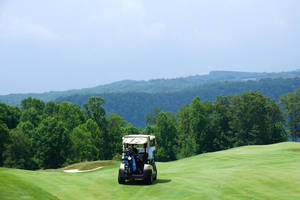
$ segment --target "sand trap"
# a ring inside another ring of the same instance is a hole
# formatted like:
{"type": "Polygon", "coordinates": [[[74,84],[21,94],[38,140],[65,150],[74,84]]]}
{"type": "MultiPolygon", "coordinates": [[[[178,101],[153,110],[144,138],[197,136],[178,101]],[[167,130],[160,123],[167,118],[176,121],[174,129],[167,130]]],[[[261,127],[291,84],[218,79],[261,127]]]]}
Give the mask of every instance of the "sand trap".
{"type": "Polygon", "coordinates": [[[80,170],[76,169],[64,170],[64,172],[71,173],[76,173],[85,172],[94,171],[99,169],[103,167],[98,167],[93,169],[87,170],[80,170]]]}

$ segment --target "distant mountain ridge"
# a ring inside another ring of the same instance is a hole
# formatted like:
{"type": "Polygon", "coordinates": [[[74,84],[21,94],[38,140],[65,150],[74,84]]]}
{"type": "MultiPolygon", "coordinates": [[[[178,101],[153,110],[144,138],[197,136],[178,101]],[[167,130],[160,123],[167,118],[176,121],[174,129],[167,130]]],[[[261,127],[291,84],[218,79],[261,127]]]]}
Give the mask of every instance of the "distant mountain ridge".
{"type": "Polygon", "coordinates": [[[218,95],[228,96],[252,90],[259,91],[263,94],[273,99],[277,100],[282,95],[295,90],[300,87],[300,77],[295,78],[277,78],[273,79],[269,78],[256,81],[251,80],[243,81],[228,81],[208,83],[174,92],[154,93],[137,92],[109,93],[92,93],[84,95],[76,95],[60,97],[55,100],[59,102],[66,101],[79,105],[81,105],[88,100],[89,96],[101,96],[105,101],[104,107],[108,114],[115,113],[125,118],[127,122],[129,122],[138,127],[145,127],[145,117],[147,113],[153,111],[154,106],[160,107],[164,111],[177,112],[182,105],[191,103],[192,99],[197,96],[202,100],[214,101],[218,95]]]}
{"type": "Polygon", "coordinates": [[[143,81],[125,80],[116,82],[109,84],[96,86],[96,87],[80,89],[76,89],[64,91],[54,91],[42,93],[8,94],[10,95],[0,95],[0,101],[12,105],[19,105],[21,100],[30,96],[35,98],[39,98],[45,101],[55,100],[57,98],[75,95],[86,95],[94,93],[117,93],[140,92],[153,94],[154,93],[168,93],[177,92],[189,88],[197,87],[198,86],[209,83],[227,81],[243,81],[252,80],[256,81],[267,78],[275,79],[278,78],[293,78],[300,77],[300,70],[295,70],[295,71],[272,73],[245,72],[231,71],[212,71],[208,74],[204,75],[199,75],[184,77],[169,79],[156,79],[147,81],[143,81]]]}

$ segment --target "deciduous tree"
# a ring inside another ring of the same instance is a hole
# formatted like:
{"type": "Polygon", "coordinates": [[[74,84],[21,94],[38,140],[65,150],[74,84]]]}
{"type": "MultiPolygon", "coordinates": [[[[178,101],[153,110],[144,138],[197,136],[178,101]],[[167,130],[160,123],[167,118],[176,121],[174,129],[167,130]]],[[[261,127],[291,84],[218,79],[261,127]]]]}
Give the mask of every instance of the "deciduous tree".
{"type": "Polygon", "coordinates": [[[299,136],[300,138],[300,88],[295,91],[291,93],[289,93],[280,97],[280,102],[284,109],[285,109],[287,118],[287,124],[289,132],[289,134],[293,141],[296,141],[299,136]]]}

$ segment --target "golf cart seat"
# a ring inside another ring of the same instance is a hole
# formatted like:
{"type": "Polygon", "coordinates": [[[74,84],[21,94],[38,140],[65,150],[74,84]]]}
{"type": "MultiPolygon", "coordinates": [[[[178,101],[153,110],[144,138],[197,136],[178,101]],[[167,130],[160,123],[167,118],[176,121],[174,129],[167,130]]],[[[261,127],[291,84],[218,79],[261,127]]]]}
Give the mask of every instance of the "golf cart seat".
{"type": "Polygon", "coordinates": [[[148,158],[148,153],[146,152],[139,152],[138,155],[138,160],[139,158],[142,162],[146,163],[148,158]]]}

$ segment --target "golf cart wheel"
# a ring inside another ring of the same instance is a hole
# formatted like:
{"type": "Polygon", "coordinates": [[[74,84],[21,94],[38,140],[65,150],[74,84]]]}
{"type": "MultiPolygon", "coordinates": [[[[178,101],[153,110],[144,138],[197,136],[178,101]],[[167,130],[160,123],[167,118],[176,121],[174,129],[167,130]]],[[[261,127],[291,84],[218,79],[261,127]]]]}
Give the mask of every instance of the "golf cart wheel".
{"type": "Polygon", "coordinates": [[[125,179],[124,179],[119,176],[118,179],[118,183],[121,184],[125,184],[125,179]]]}
{"type": "Polygon", "coordinates": [[[145,180],[146,184],[151,185],[153,181],[153,177],[152,174],[149,174],[146,178],[145,180]]]}
{"type": "Polygon", "coordinates": [[[156,173],[153,179],[154,181],[157,180],[157,170],[156,173]]]}

